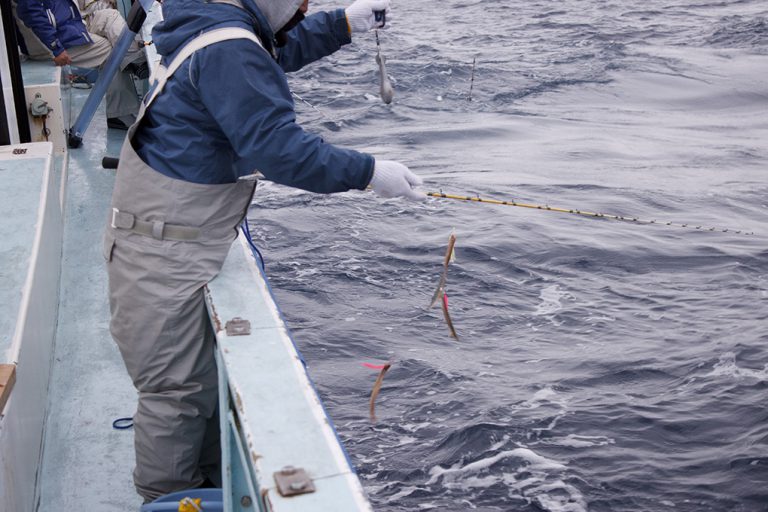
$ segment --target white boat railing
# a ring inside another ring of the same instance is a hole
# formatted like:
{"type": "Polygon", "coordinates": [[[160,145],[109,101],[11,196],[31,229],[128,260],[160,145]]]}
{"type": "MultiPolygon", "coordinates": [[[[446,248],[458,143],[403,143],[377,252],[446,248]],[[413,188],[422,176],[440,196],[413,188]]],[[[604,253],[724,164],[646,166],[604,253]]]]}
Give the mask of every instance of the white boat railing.
{"type": "Polygon", "coordinates": [[[262,511],[290,512],[332,511],[336,512],[372,510],[368,500],[316,392],[277,305],[265,276],[252,254],[243,234],[231,250],[220,275],[208,285],[206,296],[209,313],[217,335],[224,476],[224,511],[251,511],[254,504],[262,511]]]}
{"type": "Polygon", "coordinates": [[[59,200],[61,182],[54,169],[53,145],[48,142],[0,146],[0,188],[8,193],[0,206],[0,236],[3,240],[3,249],[0,253],[0,265],[4,269],[0,307],[3,316],[0,364],[10,379],[0,383],[3,397],[0,404],[0,510],[25,512],[34,510],[36,487],[40,463],[58,309],[62,236],[62,212],[59,200]]]}

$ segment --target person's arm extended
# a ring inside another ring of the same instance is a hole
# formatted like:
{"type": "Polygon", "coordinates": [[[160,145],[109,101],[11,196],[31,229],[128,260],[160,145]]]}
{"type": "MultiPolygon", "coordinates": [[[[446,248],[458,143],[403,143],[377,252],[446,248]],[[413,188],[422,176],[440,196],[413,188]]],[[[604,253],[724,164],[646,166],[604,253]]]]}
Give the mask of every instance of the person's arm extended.
{"type": "Polygon", "coordinates": [[[196,55],[191,74],[194,86],[199,92],[201,100],[228,139],[239,160],[251,170],[257,169],[272,181],[314,192],[327,193],[366,188],[372,177],[374,160],[372,156],[325,143],[321,138],[305,131],[296,123],[293,103],[284,73],[267,52],[246,40],[234,40],[220,43],[199,51],[196,55]],[[231,66],[231,55],[242,56],[237,66],[231,66]],[[223,82],[229,87],[220,87],[223,82]]]}
{"type": "Polygon", "coordinates": [[[320,12],[309,16],[287,34],[288,38],[287,44],[278,50],[278,62],[284,71],[289,72],[296,71],[308,64],[331,54],[352,41],[345,12],[342,8],[334,11],[320,12]]]}
{"type": "Polygon", "coordinates": [[[37,37],[47,48],[53,52],[55,58],[65,50],[58,40],[56,35],[56,31],[51,21],[43,3],[38,0],[19,0],[17,6],[17,14],[26,26],[34,32],[37,37]]]}
{"type": "Polygon", "coordinates": [[[348,8],[318,13],[308,17],[288,33],[288,42],[278,52],[278,62],[284,71],[289,72],[298,70],[303,66],[337,51],[340,47],[351,42],[351,34],[367,32],[379,26],[379,22],[375,21],[375,13],[379,11],[389,12],[390,0],[356,0],[348,8]]]}

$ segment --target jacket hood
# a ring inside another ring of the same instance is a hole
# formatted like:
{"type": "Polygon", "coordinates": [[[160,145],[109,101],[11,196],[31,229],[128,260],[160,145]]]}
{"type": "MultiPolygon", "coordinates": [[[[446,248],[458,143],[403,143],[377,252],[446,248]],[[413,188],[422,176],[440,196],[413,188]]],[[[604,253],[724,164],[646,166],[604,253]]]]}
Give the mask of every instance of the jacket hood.
{"type": "Polygon", "coordinates": [[[302,4],[304,0],[253,0],[253,1],[266,18],[274,34],[287,24],[302,4]]]}
{"type": "Polygon", "coordinates": [[[170,56],[193,37],[220,25],[245,24],[252,27],[266,45],[270,46],[276,32],[290,20],[302,4],[304,0],[222,0],[214,2],[205,0],[165,0],[163,4],[163,21],[155,26],[152,33],[153,41],[159,53],[164,56],[170,56]],[[236,7],[239,3],[242,8],[236,7]]]}

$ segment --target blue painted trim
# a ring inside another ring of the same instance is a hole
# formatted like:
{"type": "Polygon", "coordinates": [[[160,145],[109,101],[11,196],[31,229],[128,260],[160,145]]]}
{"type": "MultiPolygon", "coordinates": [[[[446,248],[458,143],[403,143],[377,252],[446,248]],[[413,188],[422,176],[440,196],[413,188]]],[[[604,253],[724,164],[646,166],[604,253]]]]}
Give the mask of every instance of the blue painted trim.
{"type": "Polygon", "coordinates": [[[241,228],[250,246],[254,256],[258,256],[258,260],[263,273],[265,270],[265,261],[263,255],[253,241],[250,231],[247,216],[243,221],[241,228]]]}

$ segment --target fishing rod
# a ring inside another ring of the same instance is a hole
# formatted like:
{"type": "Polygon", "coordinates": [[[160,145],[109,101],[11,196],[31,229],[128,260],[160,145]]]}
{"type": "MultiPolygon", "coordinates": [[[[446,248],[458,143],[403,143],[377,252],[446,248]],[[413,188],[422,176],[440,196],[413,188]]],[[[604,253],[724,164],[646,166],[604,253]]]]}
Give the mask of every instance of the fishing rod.
{"type": "Polygon", "coordinates": [[[448,194],[441,192],[427,192],[426,195],[431,197],[464,201],[516,207],[570,214],[578,215],[587,217],[607,219],[639,224],[652,225],[659,225],[677,227],[703,231],[730,233],[746,235],[755,235],[755,233],[742,230],[737,230],[726,228],[707,227],[693,224],[641,219],[633,216],[625,216],[573,209],[554,207],[547,205],[524,203],[514,201],[482,198],[478,195],[474,196],[469,196],[448,194]]]}

